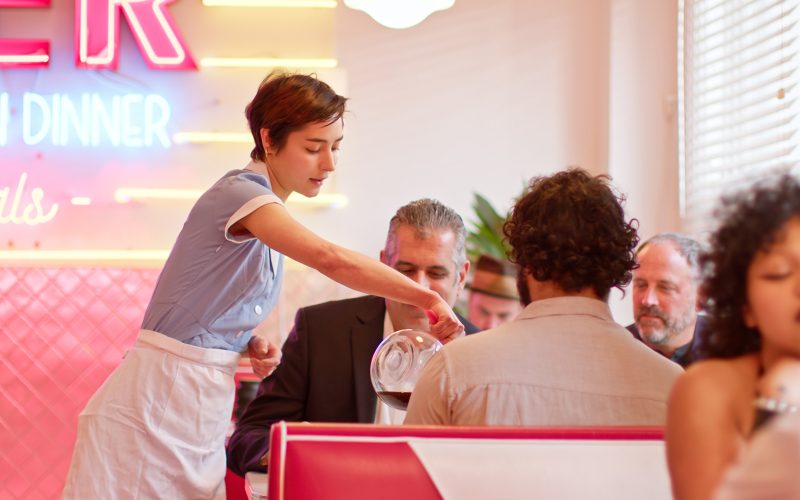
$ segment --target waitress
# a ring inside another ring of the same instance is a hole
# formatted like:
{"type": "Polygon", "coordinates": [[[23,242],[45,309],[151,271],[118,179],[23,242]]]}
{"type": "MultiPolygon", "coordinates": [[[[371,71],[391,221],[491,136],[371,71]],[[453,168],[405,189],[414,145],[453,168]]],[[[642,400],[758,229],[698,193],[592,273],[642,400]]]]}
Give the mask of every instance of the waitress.
{"type": "Polygon", "coordinates": [[[234,399],[234,371],[241,353],[248,349],[255,372],[265,377],[279,364],[280,350],[252,333],[253,328],[265,319],[277,301],[282,281],[284,255],[313,268],[347,287],[413,305],[430,312],[433,334],[445,342],[463,334],[463,327],[442,297],[378,261],[326,241],[292,219],[284,205],[291,192],[314,197],[335,168],[341,143],[346,99],[312,76],[274,73],[264,80],[245,112],[255,143],[248,166],[227,173],[199,198],[189,214],[159,278],[136,343],[79,415],[77,439],[63,495],[64,499],[225,498],[225,441],[234,399]]]}

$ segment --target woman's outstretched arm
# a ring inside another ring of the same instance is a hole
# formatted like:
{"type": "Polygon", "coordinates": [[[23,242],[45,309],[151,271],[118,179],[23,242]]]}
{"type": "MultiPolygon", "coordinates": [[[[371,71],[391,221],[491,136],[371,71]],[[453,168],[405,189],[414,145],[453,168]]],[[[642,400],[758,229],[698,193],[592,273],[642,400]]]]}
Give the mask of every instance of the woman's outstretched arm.
{"type": "Polygon", "coordinates": [[[269,204],[260,207],[237,223],[232,230],[239,226],[275,250],[297,261],[315,269],[332,279],[346,286],[364,293],[380,296],[432,311],[438,317],[430,332],[442,341],[449,341],[463,334],[463,327],[445,300],[435,292],[422,286],[393,269],[374,259],[332,243],[318,236],[298,222],[280,204],[269,204]]]}

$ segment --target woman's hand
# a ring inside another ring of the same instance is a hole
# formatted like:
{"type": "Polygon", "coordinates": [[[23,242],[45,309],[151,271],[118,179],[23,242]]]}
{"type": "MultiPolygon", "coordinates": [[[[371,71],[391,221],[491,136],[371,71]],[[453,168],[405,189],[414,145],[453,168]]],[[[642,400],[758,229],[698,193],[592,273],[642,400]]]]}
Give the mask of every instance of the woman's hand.
{"type": "Polygon", "coordinates": [[[788,403],[796,406],[800,406],[800,360],[788,358],[783,358],[770,367],[757,383],[757,391],[760,396],[788,403]]]}
{"type": "Polygon", "coordinates": [[[430,333],[445,344],[464,335],[464,327],[460,322],[452,310],[443,299],[439,298],[432,308],[426,311],[431,327],[430,333]]]}
{"type": "Polygon", "coordinates": [[[253,370],[256,375],[261,378],[265,378],[271,374],[277,367],[280,364],[282,353],[280,349],[266,339],[257,335],[253,335],[248,344],[248,352],[253,370]]]}

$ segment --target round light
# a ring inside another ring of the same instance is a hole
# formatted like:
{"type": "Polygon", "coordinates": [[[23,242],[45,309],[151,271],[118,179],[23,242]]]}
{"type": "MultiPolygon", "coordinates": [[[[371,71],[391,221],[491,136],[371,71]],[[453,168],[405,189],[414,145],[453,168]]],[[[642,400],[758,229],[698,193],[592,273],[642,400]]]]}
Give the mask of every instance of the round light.
{"type": "Polygon", "coordinates": [[[346,6],[366,13],[379,23],[387,27],[397,29],[407,28],[418,24],[434,12],[447,9],[454,5],[455,0],[343,0],[346,6]]]}

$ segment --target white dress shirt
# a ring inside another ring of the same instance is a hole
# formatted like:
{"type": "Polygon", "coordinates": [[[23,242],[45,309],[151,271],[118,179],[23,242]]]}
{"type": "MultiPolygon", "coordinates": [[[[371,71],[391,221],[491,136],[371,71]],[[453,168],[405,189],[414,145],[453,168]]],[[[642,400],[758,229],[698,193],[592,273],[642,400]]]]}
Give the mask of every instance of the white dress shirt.
{"type": "MultiPolygon", "coordinates": [[[[406,411],[396,409],[386,404],[379,398],[377,398],[377,406],[375,416],[375,424],[388,425],[401,425],[405,419],[406,411]]],[[[392,324],[388,311],[385,313],[384,324],[384,331],[383,335],[384,339],[396,331],[392,324]]]]}

